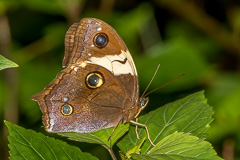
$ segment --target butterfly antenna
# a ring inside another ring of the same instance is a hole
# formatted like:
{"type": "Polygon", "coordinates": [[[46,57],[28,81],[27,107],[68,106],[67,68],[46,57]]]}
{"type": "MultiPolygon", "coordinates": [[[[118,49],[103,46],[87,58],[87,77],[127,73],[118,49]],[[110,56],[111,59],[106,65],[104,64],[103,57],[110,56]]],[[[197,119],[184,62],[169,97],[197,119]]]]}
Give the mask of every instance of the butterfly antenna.
{"type": "Polygon", "coordinates": [[[160,65],[159,63],[158,65],[153,76],[145,90],[142,95],[141,98],[146,96],[144,96],[144,95],[148,89],[156,75],[159,69],[160,65]]]}
{"type": "Polygon", "coordinates": [[[151,93],[157,90],[166,86],[176,80],[180,78],[186,74],[183,74],[175,78],[163,85],[151,91],[144,95],[144,97],[145,97],[151,93]]]}

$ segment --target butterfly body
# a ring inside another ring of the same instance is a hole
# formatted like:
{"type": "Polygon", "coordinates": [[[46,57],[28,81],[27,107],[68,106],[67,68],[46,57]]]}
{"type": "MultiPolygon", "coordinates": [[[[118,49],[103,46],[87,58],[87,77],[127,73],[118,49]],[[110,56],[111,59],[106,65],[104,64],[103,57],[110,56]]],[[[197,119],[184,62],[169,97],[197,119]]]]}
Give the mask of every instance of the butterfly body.
{"type": "Polygon", "coordinates": [[[116,126],[120,123],[126,123],[137,117],[138,115],[148,102],[148,98],[139,98],[139,89],[138,78],[136,68],[130,53],[127,48],[124,42],[113,28],[104,22],[100,20],[92,18],[84,18],[78,23],[73,24],[66,33],[65,42],[65,56],[62,64],[64,68],[57,76],[43,91],[32,96],[32,99],[38,101],[43,115],[43,123],[47,132],[73,132],[88,133],[111,127],[116,126]]]}

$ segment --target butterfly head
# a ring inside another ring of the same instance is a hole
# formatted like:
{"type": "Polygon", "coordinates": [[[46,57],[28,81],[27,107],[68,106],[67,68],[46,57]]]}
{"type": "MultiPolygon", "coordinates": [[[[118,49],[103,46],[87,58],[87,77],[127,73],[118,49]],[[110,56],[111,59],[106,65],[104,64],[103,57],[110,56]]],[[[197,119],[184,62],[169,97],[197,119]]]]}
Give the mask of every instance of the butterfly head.
{"type": "Polygon", "coordinates": [[[147,105],[149,101],[149,98],[147,97],[142,97],[144,98],[140,98],[140,102],[141,110],[143,110],[147,105]]]}
{"type": "Polygon", "coordinates": [[[141,112],[147,105],[149,101],[149,98],[147,97],[141,97],[139,100],[138,106],[140,106],[137,112],[134,117],[135,118],[139,117],[138,116],[141,112]]]}

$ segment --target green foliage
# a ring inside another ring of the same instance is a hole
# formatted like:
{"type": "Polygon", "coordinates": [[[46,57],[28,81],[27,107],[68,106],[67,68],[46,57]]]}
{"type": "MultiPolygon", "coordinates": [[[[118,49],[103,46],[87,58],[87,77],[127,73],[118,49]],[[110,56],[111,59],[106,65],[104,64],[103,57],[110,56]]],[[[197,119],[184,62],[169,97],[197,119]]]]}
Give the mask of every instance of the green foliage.
{"type": "Polygon", "coordinates": [[[122,159],[125,159],[125,156],[127,158],[131,158],[132,155],[130,154],[140,154],[141,150],[141,148],[146,139],[145,137],[143,138],[142,138],[140,143],[131,149],[127,151],[125,155],[124,154],[123,152],[120,152],[122,159]]]}
{"type": "MultiPolygon", "coordinates": [[[[182,132],[189,133],[200,138],[206,138],[206,131],[208,130],[210,122],[213,120],[212,117],[213,113],[212,108],[206,103],[206,99],[204,97],[203,92],[198,92],[188,96],[184,98],[168,104],[153,111],[152,111],[146,115],[140,117],[139,120],[140,123],[146,124],[150,132],[150,136],[153,142],[154,143],[158,143],[162,139],[168,135],[176,131],[182,132]]],[[[124,153],[131,148],[138,144],[140,142],[136,139],[136,135],[134,129],[131,129],[129,134],[126,136],[117,144],[124,153]]],[[[146,153],[152,148],[151,144],[148,141],[143,144],[141,151],[142,153],[146,153]]],[[[146,133],[144,127],[138,130],[140,137],[146,137],[146,133]]]]}
{"type": "Polygon", "coordinates": [[[87,134],[81,134],[72,132],[60,133],[59,134],[59,135],[67,137],[69,137],[69,139],[77,141],[82,142],[92,143],[99,144],[106,148],[106,149],[110,149],[112,145],[116,143],[117,140],[121,137],[127,132],[129,128],[129,124],[120,124],[112,134],[113,128],[104,129],[99,131],[87,134]],[[111,136],[110,140],[109,141],[110,134],[111,136]]]}
{"type": "Polygon", "coordinates": [[[15,63],[7,59],[1,55],[0,56],[0,70],[1,70],[8,68],[17,67],[19,66],[15,63]]]}
{"type": "Polygon", "coordinates": [[[41,159],[71,159],[75,160],[76,159],[96,160],[97,158],[87,153],[83,153],[79,148],[72,146],[69,145],[65,142],[51,138],[46,136],[41,133],[36,133],[35,131],[31,130],[27,130],[12,123],[5,121],[5,123],[7,126],[9,130],[9,136],[8,136],[10,152],[10,159],[14,160],[19,159],[17,160],[24,159],[32,159],[36,160],[41,159]]]}
{"type": "Polygon", "coordinates": [[[208,138],[212,141],[217,141],[221,139],[227,135],[230,135],[237,131],[238,134],[240,134],[239,125],[239,119],[240,115],[239,108],[240,98],[239,100],[240,90],[240,79],[239,75],[229,74],[222,74],[218,79],[209,89],[208,95],[211,100],[211,104],[212,103],[216,104],[215,113],[215,120],[210,129],[208,138]],[[214,133],[218,133],[219,134],[214,134],[214,133]]]}
{"type": "MultiPolygon", "coordinates": [[[[147,85],[151,76],[153,75],[154,70],[158,66],[155,64],[160,63],[160,70],[157,77],[161,77],[161,81],[167,82],[176,77],[182,74],[186,75],[177,81],[173,83],[166,88],[160,90],[170,92],[177,90],[190,88],[198,83],[198,79],[204,75],[208,71],[207,64],[203,58],[200,51],[195,47],[189,46],[188,42],[184,39],[180,38],[176,38],[165,43],[164,45],[159,43],[152,46],[150,49],[146,50],[147,55],[143,57],[139,57],[135,59],[136,63],[141,63],[144,65],[139,66],[137,70],[141,73],[138,78],[144,82],[147,85]],[[154,68],[150,71],[145,69],[147,67],[154,68]]],[[[150,88],[155,88],[159,87],[159,83],[153,83],[150,88]]]]}
{"type": "MultiPolygon", "coordinates": [[[[112,132],[113,128],[105,129],[92,133],[87,134],[71,133],[58,133],[62,136],[68,137],[69,139],[81,142],[93,143],[102,145],[104,147],[112,154],[112,145],[117,142],[117,146],[120,148],[121,152],[120,154],[122,159],[127,159],[131,158],[138,159],[177,159],[187,159],[196,160],[200,159],[205,160],[218,160],[219,158],[209,142],[204,141],[206,136],[206,132],[212,119],[212,109],[206,102],[203,92],[198,92],[184,98],[168,104],[139,118],[139,122],[146,124],[149,130],[151,139],[156,145],[152,146],[147,139],[147,136],[144,128],[139,128],[138,133],[142,139],[138,141],[134,127],[130,127],[130,131],[118,142],[116,141],[127,132],[129,128],[129,124],[122,124],[118,126],[112,135],[110,142],[108,140],[112,132]]],[[[41,157],[44,159],[49,159],[61,157],[66,157],[74,159],[77,154],[79,158],[91,159],[95,158],[89,154],[83,153],[75,147],[67,145],[67,144],[33,131],[24,129],[9,122],[5,122],[9,130],[10,135],[8,139],[10,143],[9,145],[11,157],[13,159],[20,159],[24,157],[29,158],[38,159],[41,157]]]]}
{"type": "Polygon", "coordinates": [[[174,133],[167,136],[160,141],[150,150],[145,154],[144,155],[140,154],[133,154],[132,156],[134,159],[143,160],[153,159],[158,160],[181,160],[185,159],[190,160],[222,160],[216,154],[216,153],[210,143],[199,139],[199,138],[195,136],[191,136],[189,133],[185,134],[183,132],[177,133],[179,132],[174,132],[174,133]]]}

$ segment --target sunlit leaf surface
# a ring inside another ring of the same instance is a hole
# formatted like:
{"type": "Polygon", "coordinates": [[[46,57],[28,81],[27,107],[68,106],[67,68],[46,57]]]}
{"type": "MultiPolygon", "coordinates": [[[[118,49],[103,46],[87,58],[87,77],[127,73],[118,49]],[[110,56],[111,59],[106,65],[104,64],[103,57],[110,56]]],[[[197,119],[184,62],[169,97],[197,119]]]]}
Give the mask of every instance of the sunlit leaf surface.
{"type": "MultiPolygon", "coordinates": [[[[200,138],[205,138],[207,129],[209,128],[209,123],[213,120],[212,117],[213,113],[212,108],[207,104],[207,100],[204,97],[204,93],[201,91],[188,96],[184,98],[168,104],[153,111],[143,116],[140,116],[139,122],[147,125],[150,135],[151,140],[156,144],[165,137],[170,134],[174,133],[175,131],[189,133],[196,136],[200,138]]],[[[125,152],[133,147],[139,143],[139,141],[136,136],[135,132],[134,127],[130,127],[130,133],[127,135],[117,144],[123,152],[125,152]]],[[[146,153],[153,147],[147,139],[142,148],[141,153],[146,153]]],[[[145,128],[139,127],[138,132],[141,137],[146,137],[146,133],[145,128]]]]}

